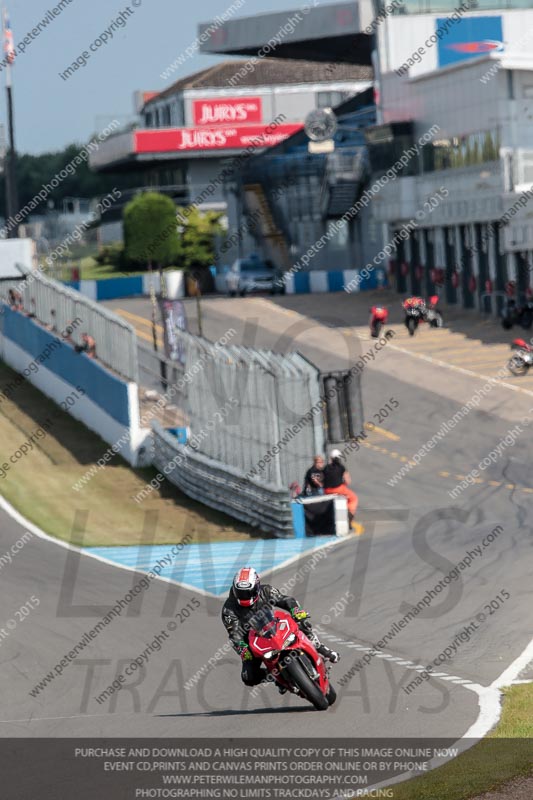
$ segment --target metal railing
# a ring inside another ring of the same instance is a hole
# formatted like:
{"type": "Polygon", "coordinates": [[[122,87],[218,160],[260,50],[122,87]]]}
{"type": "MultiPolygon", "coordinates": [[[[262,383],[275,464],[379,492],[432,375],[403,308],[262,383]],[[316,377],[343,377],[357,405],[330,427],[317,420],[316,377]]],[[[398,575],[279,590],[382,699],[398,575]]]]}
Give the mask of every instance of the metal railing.
{"type": "Polygon", "coordinates": [[[190,419],[191,434],[197,450],[217,462],[229,465],[270,485],[281,488],[302,477],[313,454],[322,451],[324,444],[324,430],[318,369],[298,353],[284,355],[238,346],[216,344],[184,332],[179,332],[183,353],[184,374],[180,382],[187,381],[186,411],[190,419]],[[314,407],[316,413],[305,419],[314,407]]]}
{"type": "Polygon", "coordinates": [[[129,381],[138,382],[138,362],[136,333],[132,326],[116,314],[77,292],[44,276],[39,270],[34,270],[26,278],[0,282],[0,300],[9,304],[9,290],[12,289],[21,295],[24,312],[35,316],[36,320],[58,335],[70,335],[70,340],[75,344],[81,344],[83,333],[88,333],[96,342],[96,358],[103,364],[129,381]]]}

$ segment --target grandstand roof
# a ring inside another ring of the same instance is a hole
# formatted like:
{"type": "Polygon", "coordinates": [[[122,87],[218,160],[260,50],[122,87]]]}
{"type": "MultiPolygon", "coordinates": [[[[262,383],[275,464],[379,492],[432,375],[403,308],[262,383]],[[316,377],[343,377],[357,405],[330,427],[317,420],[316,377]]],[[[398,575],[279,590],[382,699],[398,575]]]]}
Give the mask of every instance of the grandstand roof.
{"type": "MultiPolygon", "coordinates": [[[[263,58],[254,65],[254,69],[242,74],[234,88],[240,88],[309,83],[369,81],[374,77],[372,67],[353,64],[325,63],[311,61],[267,58],[263,58]]],[[[153,102],[186,90],[227,88],[232,85],[230,81],[242,68],[246,62],[242,60],[230,60],[210,67],[178,80],[172,85],[147,101],[146,106],[153,102]]]]}
{"type": "Polygon", "coordinates": [[[222,22],[219,18],[199,26],[200,52],[207,54],[258,55],[267,55],[265,51],[268,46],[268,56],[327,62],[338,62],[369,65],[373,38],[368,32],[368,26],[374,16],[371,0],[350,0],[350,1],[317,6],[309,5],[282,12],[271,12],[245,17],[229,18],[222,22]]]}

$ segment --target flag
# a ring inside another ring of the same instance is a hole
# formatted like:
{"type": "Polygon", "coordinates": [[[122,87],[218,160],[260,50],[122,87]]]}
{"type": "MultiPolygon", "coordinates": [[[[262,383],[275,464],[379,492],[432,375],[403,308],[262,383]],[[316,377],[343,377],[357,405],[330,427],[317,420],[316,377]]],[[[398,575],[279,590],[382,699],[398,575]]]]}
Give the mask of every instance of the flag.
{"type": "Polygon", "coordinates": [[[4,10],[4,50],[6,57],[7,64],[13,64],[15,59],[15,49],[13,35],[7,10],[4,10]]]}
{"type": "Polygon", "coordinates": [[[164,335],[165,353],[168,359],[179,362],[185,367],[185,355],[184,342],[180,339],[178,331],[188,331],[187,319],[184,305],[182,301],[177,299],[173,300],[165,298],[160,298],[159,301],[164,328],[164,335]]]}

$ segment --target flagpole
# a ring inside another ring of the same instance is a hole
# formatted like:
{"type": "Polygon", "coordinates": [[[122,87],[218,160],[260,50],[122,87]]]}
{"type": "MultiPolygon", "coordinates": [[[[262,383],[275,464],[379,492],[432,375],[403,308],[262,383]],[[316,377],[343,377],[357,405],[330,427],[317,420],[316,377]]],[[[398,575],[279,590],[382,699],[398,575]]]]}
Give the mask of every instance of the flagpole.
{"type": "MultiPolygon", "coordinates": [[[[14,124],[13,97],[11,65],[9,58],[6,58],[6,84],[8,117],[9,139],[9,147],[6,157],[6,171],[5,175],[6,191],[6,219],[14,219],[18,209],[16,174],[16,158],[14,124]]],[[[19,227],[15,221],[13,227],[9,227],[8,238],[18,238],[19,232],[19,227]]],[[[4,43],[7,43],[7,11],[4,6],[3,13],[3,23],[4,43]]]]}

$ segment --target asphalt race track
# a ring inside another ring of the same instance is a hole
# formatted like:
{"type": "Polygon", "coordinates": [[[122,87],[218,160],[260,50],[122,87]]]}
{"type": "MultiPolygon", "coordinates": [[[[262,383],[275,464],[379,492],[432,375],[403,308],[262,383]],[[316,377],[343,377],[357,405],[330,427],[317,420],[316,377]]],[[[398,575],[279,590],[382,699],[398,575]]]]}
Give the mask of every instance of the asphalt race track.
{"type": "MultiPolygon", "coordinates": [[[[301,700],[278,696],[276,688],[265,686],[254,696],[240,682],[238,657],[225,651],[213,667],[205,666],[226,641],[219,617],[222,600],[196,590],[156,580],[123,613],[102,630],[77,659],[32,698],[30,691],[142,576],[82,555],[34,535],[0,572],[1,617],[7,621],[34,594],[41,604],[10,631],[2,621],[0,688],[3,699],[0,733],[3,737],[160,736],[295,736],[326,737],[459,737],[483,734],[497,719],[496,693],[488,688],[515,662],[508,679],[532,677],[531,654],[523,655],[531,640],[531,578],[533,562],[531,514],[533,479],[529,418],[533,423],[533,394],[497,386],[394,486],[387,483],[423,444],[466,403],[483,381],[471,375],[444,369],[404,351],[410,344],[399,335],[365,369],[363,384],[365,418],[379,426],[347,460],[360,501],[365,533],[332,547],[294,590],[329,644],[341,651],[342,661],[331,670],[340,700],[326,713],[316,713],[301,700]],[[450,583],[361,670],[353,666],[430,590],[490,535],[492,539],[450,583]],[[166,636],[159,651],[110,698],[100,703],[95,699],[154,638],[194,599],[195,611],[166,636]],[[471,485],[454,500],[448,494],[518,423],[524,431],[483,474],[483,483],[471,485]],[[403,689],[452,642],[456,648],[428,680],[407,693],[403,689]],[[399,405],[381,425],[372,417],[392,397],[399,405]]],[[[294,311],[254,300],[204,303],[204,323],[210,339],[221,335],[231,321],[239,331],[247,314],[257,320],[256,345],[267,346],[298,321],[294,311]]],[[[313,327],[300,336],[318,360],[341,352],[339,328],[313,327]]],[[[0,556],[22,537],[26,528],[0,508],[0,556]]],[[[281,586],[298,573],[310,557],[306,555],[268,577],[281,586]]],[[[146,300],[112,303],[141,317],[150,316],[146,300]]],[[[354,346],[360,355],[372,344],[354,333],[354,346]]]]}

